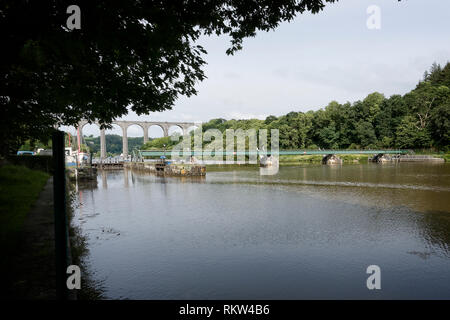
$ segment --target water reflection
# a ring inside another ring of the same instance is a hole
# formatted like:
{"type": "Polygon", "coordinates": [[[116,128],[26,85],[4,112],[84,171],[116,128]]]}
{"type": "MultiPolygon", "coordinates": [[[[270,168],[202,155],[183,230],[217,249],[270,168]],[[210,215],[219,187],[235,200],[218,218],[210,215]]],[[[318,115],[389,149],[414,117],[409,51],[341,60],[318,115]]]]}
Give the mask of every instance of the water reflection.
{"type": "Polygon", "coordinates": [[[124,179],[124,187],[127,188],[129,187],[129,180],[128,178],[129,174],[129,170],[126,168],[125,167],[123,171],[124,179]]]}
{"type": "Polygon", "coordinates": [[[80,190],[81,207],[76,214],[83,216],[82,228],[89,234],[90,262],[101,280],[106,278],[107,295],[111,298],[187,299],[340,298],[450,298],[450,165],[431,166],[415,164],[367,165],[281,167],[276,175],[259,176],[259,168],[249,167],[234,169],[219,168],[208,170],[207,177],[166,177],[129,170],[100,173],[101,188],[80,190]],[[383,289],[376,293],[367,290],[365,268],[372,263],[382,268],[383,289]]]}
{"type": "Polygon", "coordinates": [[[425,242],[426,242],[430,253],[433,254],[442,254],[449,258],[450,258],[450,216],[448,212],[430,212],[429,214],[423,215],[423,217],[420,221],[421,224],[420,229],[425,242]]]}

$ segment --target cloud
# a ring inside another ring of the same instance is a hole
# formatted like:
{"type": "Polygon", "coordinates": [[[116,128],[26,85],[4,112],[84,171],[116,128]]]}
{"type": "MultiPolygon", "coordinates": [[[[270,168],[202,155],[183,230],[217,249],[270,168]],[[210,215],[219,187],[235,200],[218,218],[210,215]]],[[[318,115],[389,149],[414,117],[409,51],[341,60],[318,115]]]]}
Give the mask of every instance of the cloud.
{"type": "Polygon", "coordinates": [[[224,74],[224,78],[229,79],[240,79],[241,77],[241,75],[235,72],[225,72],[224,74]]]}

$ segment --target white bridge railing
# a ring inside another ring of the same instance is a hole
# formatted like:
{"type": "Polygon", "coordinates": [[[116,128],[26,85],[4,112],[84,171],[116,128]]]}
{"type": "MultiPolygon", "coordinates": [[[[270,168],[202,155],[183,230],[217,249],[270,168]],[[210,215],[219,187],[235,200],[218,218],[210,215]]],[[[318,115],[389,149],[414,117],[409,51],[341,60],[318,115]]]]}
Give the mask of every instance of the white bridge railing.
{"type": "Polygon", "coordinates": [[[127,162],[131,161],[131,156],[129,156],[126,158],[122,156],[116,156],[114,157],[107,157],[103,159],[97,158],[93,158],[92,161],[93,164],[115,164],[120,163],[127,162]]]}

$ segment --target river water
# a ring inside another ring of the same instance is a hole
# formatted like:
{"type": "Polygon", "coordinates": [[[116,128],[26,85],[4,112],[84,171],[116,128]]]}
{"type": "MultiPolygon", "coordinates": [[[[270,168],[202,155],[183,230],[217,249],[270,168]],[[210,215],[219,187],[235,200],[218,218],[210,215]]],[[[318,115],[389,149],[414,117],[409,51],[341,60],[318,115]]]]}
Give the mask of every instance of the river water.
{"type": "Polygon", "coordinates": [[[189,178],[161,177],[128,170],[99,172],[97,188],[79,185],[77,192],[79,204],[74,218],[87,236],[90,251],[88,262],[95,279],[103,282],[106,297],[113,299],[361,299],[450,298],[450,164],[373,164],[369,163],[337,166],[316,165],[282,166],[277,176],[260,175],[257,167],[242,167],[230,169],[209,168],[205,178],[189,178]],[[378,265],[381,271],[381,290],[368,290],[366,269],[369,265],[378,265]]]}

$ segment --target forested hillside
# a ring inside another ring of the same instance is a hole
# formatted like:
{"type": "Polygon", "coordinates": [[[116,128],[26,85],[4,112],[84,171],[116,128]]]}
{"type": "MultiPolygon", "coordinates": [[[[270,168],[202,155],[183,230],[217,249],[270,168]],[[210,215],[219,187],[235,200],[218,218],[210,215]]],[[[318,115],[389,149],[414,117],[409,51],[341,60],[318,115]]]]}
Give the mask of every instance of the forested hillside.
{"type": "MultiPolygon", "coordinates": [[[[123,147],[122,136],[113,134],[106,134],[105,138],[106,138],[107,153],[110,155],[121,155],[123,147]]],[[[98,155],[100,154],[100,136],[95,137],[91,136],[84,136],[83,138],[91,153],[98,155]]],[[[143,143],[143,137],[128,137],[128,148],[130,153],[135,147],[141,147],[143,143]]]]}
{"type": "MultiPolygon", "coordinates": [[[[437,64],[433,64],[429,71],[425,72],[423,78],[412,91],[402,96],[397,94],[386,98],[382,93],[374,92],[361,101],[342,103],[332,101],[327,106],[316,111],[300,112],[293,111],[280,117],[269,116],[264,120],[235,120],[215,119],[203,124],[203,131],[212,128],[216,128],[224,132],[225,129],[263,129],[280,129],[280,149],[311,149],[322,148],[343,149],[404,148],[412,149],[429,148],[435,148],[439,150],[449,150],[450,143],[450,62],[443,68],[437,64]]],[[[155,139],[143,148],[151,148],[161,145],[162,139],[155,139]]],[[[168,142],[167,137],[164,142],[168,142]]]]}

